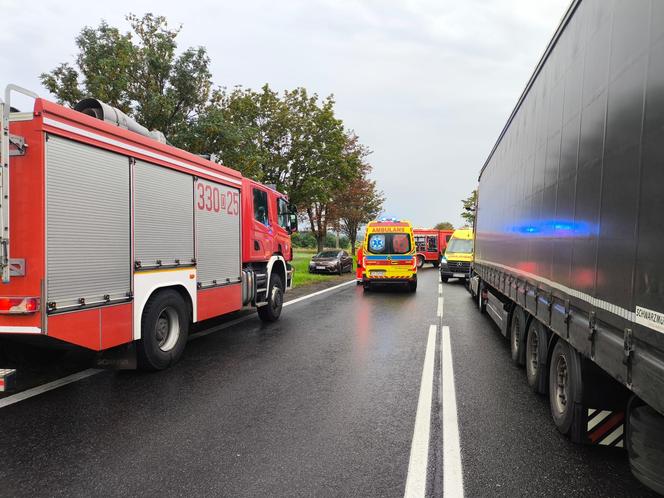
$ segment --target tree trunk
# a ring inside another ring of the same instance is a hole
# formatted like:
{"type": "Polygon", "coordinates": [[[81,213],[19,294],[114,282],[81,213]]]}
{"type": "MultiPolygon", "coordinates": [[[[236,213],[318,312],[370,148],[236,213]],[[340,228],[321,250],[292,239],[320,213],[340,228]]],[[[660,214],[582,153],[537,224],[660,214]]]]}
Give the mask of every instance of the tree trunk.
{"type": "Polygon", "coordinates": [[[355,233],[351,233],[351,234],[349,237],[350,242],[351,246],[351,255],[355,255],[356,234],[356,232],[355,231],[355,233]]]}

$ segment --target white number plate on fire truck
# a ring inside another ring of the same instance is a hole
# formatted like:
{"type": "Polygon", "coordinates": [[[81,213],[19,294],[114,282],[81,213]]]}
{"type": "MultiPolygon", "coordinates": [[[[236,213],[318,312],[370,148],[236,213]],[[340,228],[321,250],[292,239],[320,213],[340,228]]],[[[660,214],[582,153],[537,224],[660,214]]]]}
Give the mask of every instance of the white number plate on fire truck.
{"type": "Polygon", "coordinates": [[[453,273],[453,278],[462,278],[466,277],[466,274],[464,273],[453,273]]]}

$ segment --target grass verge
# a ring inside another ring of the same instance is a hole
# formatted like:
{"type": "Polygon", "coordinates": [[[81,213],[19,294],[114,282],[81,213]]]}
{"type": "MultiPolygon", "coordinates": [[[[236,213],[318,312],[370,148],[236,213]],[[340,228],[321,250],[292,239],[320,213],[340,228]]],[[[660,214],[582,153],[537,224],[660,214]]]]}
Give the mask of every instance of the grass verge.
{"type": "MultiPolygon", "coordinates": [[[[315,274],[309,273],[308,269],[311,258],[315,255],[317,251],[313,249],[309,249],[293,248],[293,259],[291,262],[295,270],[293,280],[293,288],[324,281],[348,280],[348,275],[346,272],[343,276],[324,274],[315,274]]],[[[356,258],[353,256],[353,273],[356,266],[356,258]]]]}

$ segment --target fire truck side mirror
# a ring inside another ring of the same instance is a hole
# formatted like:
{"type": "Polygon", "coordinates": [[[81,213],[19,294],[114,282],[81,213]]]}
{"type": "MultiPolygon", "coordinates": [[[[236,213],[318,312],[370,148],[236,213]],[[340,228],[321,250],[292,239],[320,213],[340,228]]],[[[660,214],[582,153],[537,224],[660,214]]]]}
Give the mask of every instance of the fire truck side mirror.
{"type": "Polygon", "coordinates": [[[297,232],[298,230],[298,225],[297,214],[293,213],[292,212],[289,216],[289,227],[291,232],[297,232]]]}

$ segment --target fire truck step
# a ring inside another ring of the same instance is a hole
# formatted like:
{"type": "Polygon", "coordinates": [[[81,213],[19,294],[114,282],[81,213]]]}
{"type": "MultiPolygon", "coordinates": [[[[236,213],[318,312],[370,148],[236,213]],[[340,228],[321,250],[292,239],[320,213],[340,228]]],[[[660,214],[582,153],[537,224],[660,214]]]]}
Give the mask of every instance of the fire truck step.
{"type": "Polygon", "coordinates": [[[0,392],[4,392],[13,389],[14,386],[16,370],[14,369],[0,369],[0,392]]]}

